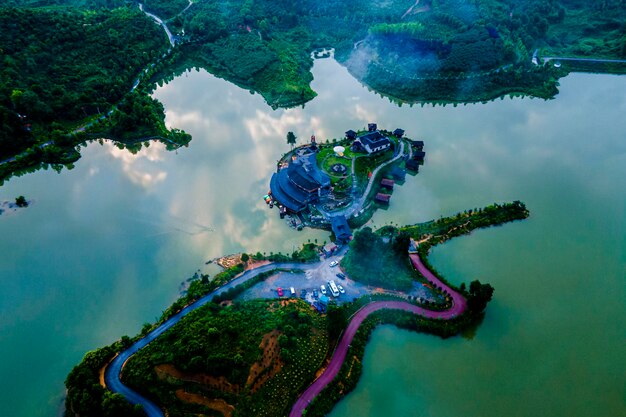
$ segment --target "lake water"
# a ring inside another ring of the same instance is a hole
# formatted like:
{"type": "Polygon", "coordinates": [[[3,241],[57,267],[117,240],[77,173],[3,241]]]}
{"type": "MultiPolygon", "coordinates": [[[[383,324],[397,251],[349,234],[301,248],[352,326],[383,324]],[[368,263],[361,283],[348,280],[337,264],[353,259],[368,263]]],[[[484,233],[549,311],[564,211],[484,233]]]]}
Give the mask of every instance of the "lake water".
{"type": "Polygon", "coordinates": [[[386,128],[403,127],[409,136],[426,141],[426,163],[419,174],[395,190],[390,209],[375,215],[373,225],[417,222],[498,201],[523,200],[531,211],[531,219],[463,237],[434,250],[431,261],[455,283],[478,278],[495,286],[495,298],[474,337],[445,340],[386,327],[376,330],[366,351],[363,376],[356,390],[334,409],[331,416],[459,416],[545,415],[614,416],[626,413],[626,352],[626,289],[626,77],[575,74],[562,80],[561,94],[553,101],[519,99],[456,107],[400,107],[368,91],[332,60],[315,61],[313,87],[320,95],[303,108],[272,111],[261,98],[204,72],[189,72],[154,93],[165,104],[168,125],[185,129],[194,136],[190,146],[171,153],[156,143],[134,155],[106,143],[89,145],[73,171],[42,171],[9,181],[0,190],[0,201],[23,194],[35,204],[11,216],[0,215],[0,387],[0,411],[9,416],[56,416],[62,401],[64,377],[85,352],[111,342],[124,334],[136,334],[144,322],[153,320],[177,297],[180,283],[199,269],[210,271],[204,262],[225,253],[290,250],[309,239],[328,240],[327,232],[291,230],[262,200],[279,155],[288,150],[286,131],[294,131],[301,142],[314,133],[319,139],[335,137],[373,121],[386,128]]]}

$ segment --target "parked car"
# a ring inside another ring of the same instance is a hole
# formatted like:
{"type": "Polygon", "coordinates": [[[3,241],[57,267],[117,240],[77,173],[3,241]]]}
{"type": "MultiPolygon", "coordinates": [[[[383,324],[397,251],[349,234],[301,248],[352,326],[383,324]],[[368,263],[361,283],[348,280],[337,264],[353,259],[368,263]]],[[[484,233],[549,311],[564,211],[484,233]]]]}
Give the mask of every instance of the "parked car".
{"type": "Polygon", "coordinates": [[[347,277],[342,273],[337,273],[336,276],[341,279],[343,280],[347,277]]]}
{"type": "Polygon", "coordinates": [[[283,297],[284,295],[283,289],[280,287],[277,288],[277,293],[279,297],[283,297]]]}
{"type": "Polygon", "coordinates": [[[300,298],[305,299],[306,297],[307,292],[306,289],[302,289],[300,294],[300,298]]]}
{"type": "Polygon", "coordinates": [[[312,294],[313,294],[313,298],[316,299],[318,298],[319,294],[317,289],[313,289],[312,294]]]}
{"type": "Polygon", "coordinates": [[[337,283],[337,288],[341,294],[345,294],[345,290],[342,285],[338,284],[337,283]]]}
{"type": "Polygon", "coordinates": [[[330,267],[334,267],[338,265],[338,262],[336,260],[332,260],[334,261],[331,261],[329,265],[330,267]]]}
{"type": "Polygon", "coordinates": [[[295,289],[294,287],[290,287],[290,295],[291,297],[295,297],[296,293],[295,289]]]}
{"type": "Polygon", "coordinates": [[[327,291],[325,285],[322,284],[320,287],[320,290],[323,295],[326,295],[327,293],[327,291]]]}

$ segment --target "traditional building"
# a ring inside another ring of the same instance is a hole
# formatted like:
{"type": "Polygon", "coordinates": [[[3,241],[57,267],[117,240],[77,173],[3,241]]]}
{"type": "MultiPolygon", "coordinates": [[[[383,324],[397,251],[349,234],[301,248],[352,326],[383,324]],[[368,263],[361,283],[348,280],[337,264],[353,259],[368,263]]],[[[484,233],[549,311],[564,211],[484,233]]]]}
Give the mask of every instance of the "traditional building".
{"type": "Polygon", "coordinates": [[[347,243],[351,239],[352,235],[351,231],[346,218],[344,215],[339,216],[335,216],[331,217],[331,224],[332,230],[335,235],[336,242],[340,244],[347,243]]]}
{"type": "Polygon", "coordinates": [[[413,172],[419,172],[419,168],[420,162],[414,159],[408,159],[410,160],[406,161],[406,166],[407,170],[409,170],[413,172]]]}
{"type": "Polygon", "coordinates": [[[398,138],[402,138],[405,132],[403,129],[398,128],[393,131],[393,135],[397,137],[398,138]]]}
{"type": "Polygon", "coordinates": [[[423,150],[424,144],[424,142],[420,140],[409,140],[413,149],[415,150],[419,150],[419,151],[423,150]]]}
{"type": "Polygon", "coordinates": [[[357,139],[356,138],[358,133],[353,130],[349,130],[345,132],[345,135],[346,139],[351,140],[357,139]]]}
{"type": "Polygon", "coordinates": [[[389,204],[389,203],[391,196],[390,194],[377,193],[375,197],[375,201],[384,204],[389,204]]]}
{"type": "Polygon", "coordinates": [[[399,181],[400,182],[405,181],[406,175],[406,171],[400,167],[398,166],[394,166],[391,171],[391,175],[392,175],[395,181],[399,181]]]}
{"type": "Polygon", "coordinates": [[[305,209],[308,205],[316,202],[323,196],[330,192],[330,177],[321,171],[316,165],[316,153],[307,153],[307,154],[299,156],[294,160],[285,168],[281,169],[271,177],[270,187],[273,198],[285,207],[289,212],[298,213],[305,209]]]}
{"type": "Polygon", "coordinates": [[[376,130],[359,137],[358,140],[363,148],[370,154],[383,151],[391,147],[391,141],[386,137],[385,137],[380,131],[376,130]]]}

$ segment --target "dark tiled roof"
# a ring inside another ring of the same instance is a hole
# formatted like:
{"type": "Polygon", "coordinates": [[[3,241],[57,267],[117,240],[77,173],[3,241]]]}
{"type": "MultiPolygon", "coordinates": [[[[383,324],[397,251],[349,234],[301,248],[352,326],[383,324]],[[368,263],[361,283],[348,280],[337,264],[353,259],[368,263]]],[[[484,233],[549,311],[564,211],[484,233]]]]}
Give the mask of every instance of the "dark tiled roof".
{"type": "Polygon", "coordinates": [[[381,202],[388,203],[391,197],[389,194],[377,193],[375,197],[375,200],[381,202]]]}
{"type": "Polygon", "coordinates": [[[406,168],[412,171],[418,171],[419,169],[419,163],[417,160],[411,159],[406,162],[406,168]]]}
{"type": "Polygon", "coordinates": [[[272,176],[270,183],[273,197],[291,211],[298,212],[306,208],[307,204],[314,202],[318,197],[318,190],[322,187],[330,187],[330,178],[318,169],[315,159],[315,153],[303,156],[288,165],[288,167],[279,171],[272,176]]]}
{"type": "Polygon", "coordinates": [[[398,166],[396,166],[391,170],[391,174],[395,179],[400,181],[405,179],[406,175],[406,174],[405,170],[404,170],[398,166]]]}
{"type": "Polygon", "coordinates": [[[348,224],[345,216],[332,216],[331,219],[331,226],[337,240],[337,241],[344,242],[349,240],[352,235],[350,228],[348,224]]]}
{"type": "Polygon", "coordinates": [[[280,184],[281,172],[286,170],[282,170],[277,173],[274,173],[270,181],[270,186],[272,193],[273,198],[283,205],[291,211],[296,212],[303,210],[307,205],[293,198],[291,194],[283,189],[280,184]]]}
{"type": "Polygon", "coordinates": [[[373,132],[369,133],[359,137],[359,139],[363,146],[369,145],[370,148],[374,148],[390,143],[389,139],[384,136],[378,131],[373,132]]]}
{"type": "Polygon", "coordinates": [[[287,169],[290,180],[296,185],[300,188],[308,192],[312,192],[317,190],[320,185],[304,171],[303,167],[293,162],[287,169]]]}

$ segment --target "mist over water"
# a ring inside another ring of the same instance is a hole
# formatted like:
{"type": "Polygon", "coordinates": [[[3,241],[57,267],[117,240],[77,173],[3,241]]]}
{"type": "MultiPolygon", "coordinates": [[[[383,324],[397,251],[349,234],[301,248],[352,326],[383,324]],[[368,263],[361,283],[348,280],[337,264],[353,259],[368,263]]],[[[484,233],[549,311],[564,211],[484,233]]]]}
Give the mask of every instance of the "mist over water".
{"type": "Polygon", "coordinates": [[[89,144],[73,171],[42,171],[8,181],[0,190],[0,200],[24,195],[35,204],[10,217],[0,216],[0,356],[0,409],[12,416],[55,416],[62,397],[64,377],[85,352],[138,332],[145,321],[154,321],[177,296],[180,283],[199,269],[209,271],[204,261],[238,251],[289,251],[308,239],[328,240],[328,232],[291,230],[262,200],[277,160],[288,148],[285,132],[294,131],[302,144],[313,133],[318,139],[340,137],[347,131],[376,121],[382,128],[404,128],[409,137],[425,140],[427,156],[420,173],[395,189],[389,210],[375,214],[373,225],[414,223],[491,203],[520,199],[532,210],[530,220],[475,233],[435,249],[431,261],[455,283],[478,278],[495,286],[495,298],[474,338],[444,340],[385,327],[377,331],[366,351],[363,377],[356,391],[334,409],[332,416],[426,415],[441,416],[476,415],[619,415],[624,409],[623,387],[626,358],[622,351],[625,308],[624,286],[626,202],[626,119],[626,77],[573,75],[562,80],[561,94],[551,101],[508,99],[492,103],[453,107],[397,106],[365,89],[332,59],[315,61],[313,87],[320,95],[302,108],[272,111],[261,98],[204,72],[188,72],[154,93],[165,104],[168,124],[193,134],[190,146],[171,153],[155,143],[133,155],[110,144],[89,144]]]}

